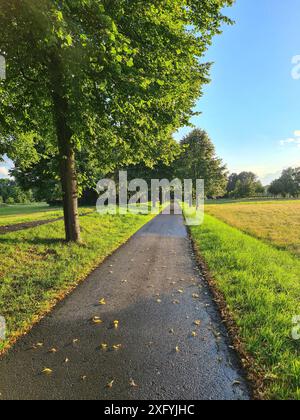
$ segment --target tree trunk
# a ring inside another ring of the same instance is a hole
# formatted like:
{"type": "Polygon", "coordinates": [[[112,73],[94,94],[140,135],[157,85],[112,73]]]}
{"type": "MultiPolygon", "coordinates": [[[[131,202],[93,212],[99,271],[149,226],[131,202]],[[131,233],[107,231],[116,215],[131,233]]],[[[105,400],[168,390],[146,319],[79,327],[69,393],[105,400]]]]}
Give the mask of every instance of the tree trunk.
{"type": "Polygon", "coordinates": [[[60,174],[63,197],[64,218],[66,238],[67,242],[81,242],[78,208],[78,190],[76,169],[75,154],[72,142],[72,133],[67,123],[68,113],[68,102],[64,94],[64,87],[62,73],[60,64],[57,60],[53,60],[50,68],[52,84],[52,94],[54,110],[54,119],[56,127],[59,154],[60,174]]]}

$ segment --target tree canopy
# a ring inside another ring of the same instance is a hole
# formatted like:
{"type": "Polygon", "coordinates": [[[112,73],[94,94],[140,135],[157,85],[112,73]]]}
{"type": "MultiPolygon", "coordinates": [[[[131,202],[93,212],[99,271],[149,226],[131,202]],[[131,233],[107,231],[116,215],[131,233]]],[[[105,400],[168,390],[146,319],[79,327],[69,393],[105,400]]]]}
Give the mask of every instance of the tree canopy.
{"type": "Polygon", "coordinates": [[[245,171],[238,174],[234,173],[230,175],[229,180],[227,186],[227,195],[237,198],[243,198],[252,197],[258,194],[264,194],[265,190],[258,178],[254,173],[245,171]]]}
{"type": "Polygon", "coordinates": [[[172,159],[170,148],[173,132],[181,126],[188,124],[203,84],[208,82],[209,64],[203,64],[201,60],[214,35],[220,32],[220,26],[229,20],[221,14],[223,6],[232,5],[232,0],[20,0],[0,0],[0,53],[5,57],[7,66],[7,79],[0,82],[0,153],[6,153],[13,159],[20,170],[31,168],[43,160],[51,161],[52,169],[61,180],[64,203],[66,232],[67,240],[80,240],[77,203],[78,185],[84,185],[97,174],[107,172],[121,166],[143,162],[150,166],[160,159],[172,159]],[[82,156],[85,164],[80,167],[82,156]]]}
{"type": "Polygon", "coordinates": [[[282,174],[280,178],[272,182],[268,190],[271,195],[278,196],[286,197],[288,196],[296,198],[300,195],[300,168],[288,168],[282,172],[282,174]]]}
{"type": "Polygon", "coordinates": [[[208,134],[203,130],[199,129],[195,129],[180,142],[181,150],[181,154],[179,158],[175,163],[177,176],[181,179],[203,179],[205,182],[205,193],[207,197],[219,197],[224,195],[227,183],[227,169],[222,160],[217,157],[216,154],[214,145],[208,134]]]}

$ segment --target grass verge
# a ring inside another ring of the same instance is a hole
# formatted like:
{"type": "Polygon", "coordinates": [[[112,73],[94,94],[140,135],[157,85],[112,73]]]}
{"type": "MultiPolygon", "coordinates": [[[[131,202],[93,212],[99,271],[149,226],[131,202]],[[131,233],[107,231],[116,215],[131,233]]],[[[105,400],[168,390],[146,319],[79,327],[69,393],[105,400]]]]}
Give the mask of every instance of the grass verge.
{"type": "Polygon", "coordinates": [[[285,251],[281,251],[232,227],[206,214],[203,226],[192,226],[190,230],[197,250],[207,265],[215,287],[226,304],[225,313],[230,314],[230,319],[234,321],[237,347],[243,353],[250,356],[244,363],[248,369],[251,377],[256,379],[257,391],[260,397],[268,399],[285,399],[300,400],[300,341],[292,340],[293,317],[300,315],[300,284],[299,280],[300,266],[300,261],[285,251]]]}
{"type": "Polygon", "coordinates": [[[63,222],[58,222],[32,229],[0,236],[0,314],[6,319],[7,327],[6,341],[0,341],[0,353],[7,349],[21,335],[28,331],[32,325],[53,308],[54,305],[76,287],[80,281],[84,280],[90,272],[153,217],[152,215],[101,216],[96,213],[82,217],[81,222],[84,245],[68,244],[62,241],[64,234],[63,222]]]}

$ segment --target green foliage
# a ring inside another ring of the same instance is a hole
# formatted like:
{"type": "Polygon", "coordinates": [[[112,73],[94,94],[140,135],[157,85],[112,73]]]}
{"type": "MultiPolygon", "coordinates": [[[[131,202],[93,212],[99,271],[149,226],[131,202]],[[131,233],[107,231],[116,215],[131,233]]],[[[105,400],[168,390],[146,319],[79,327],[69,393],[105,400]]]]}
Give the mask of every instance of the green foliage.
{"type": "Polygon", "coordinates": [[[227,170],[221,159],[216,156],[215,148],[211,140],[206,132],[199,129],[195,129],[186,137],[180,143],[182,151],[181,155],[175,164],[176,168],[176,173],[180,179],[204,179],[205,183],[205,193],[207,197],[214,197],[223,196],[225,192],[227,181],[227,170]]]}
{"type": "Polygon", "coordinates": [[[227,186],[227,194],[232,197],[237,198],[244,198],[253,197],[259,194],[264,194],[265,190],[258,178],[254,173],[250,172],[243,172],[239,174],[234,173],[230,175],[229,180],[227,186]]]}
{"type": "Polygon", "coordinates": [[[282,172],[282,174],[280,178],[272,182],[268,190],[269,193],[274,196],[293,197],[298,197],[300,194],[300,168],[292,169],[294,168],[288,168],[282,172]]]}
{"type": "Polygon", "coordinates": [[[0,179],[0,195],[2,199],[2,202],[5,202],[6,204],[23,203],[28,203],[34,201],[34,199],[33,194],[31,190],[29,190],[25,192],[15,181],[8,179],[0,179]]]}
{"type": "Polygon", "coordinates": [[[151,167],[159,160],[168,160],[172,152],[172,133],[181,126],[188,124],[196,100],[201,93],[202,85],[208,81],[209,64],[202,64],[201,60],[214,35],[220,32],[220,24],[229,22],[221,13],[223,6],[232,4],[232,0],[105,0],[101,1],[85,0],[67,0],[63,2],[55,0],[0,0],[0,53],[6,57],[7,67],[7,81],[0,81],[0,153],[6,152],[15,162],[18,170],[25,171],[43,161],[52,162],[51,169],[54,178],[58,176],[57,126],[54,122],[53,88],[56,84],[57,72],[62,86],[62,94],[67,105],[64,115],[70,132],[80,174],[79,181],[84,187],[101,174],[111,172],[120,166],[144,163],[151,167]]]}

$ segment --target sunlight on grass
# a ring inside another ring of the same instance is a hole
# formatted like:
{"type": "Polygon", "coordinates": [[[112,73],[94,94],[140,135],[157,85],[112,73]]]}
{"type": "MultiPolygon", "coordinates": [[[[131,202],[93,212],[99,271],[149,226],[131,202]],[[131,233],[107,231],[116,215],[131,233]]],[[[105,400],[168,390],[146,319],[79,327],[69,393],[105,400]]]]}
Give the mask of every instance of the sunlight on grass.
{"type": "MultiPolygon", "coordinates": [[[[12,214],[6,210],[5,215],[0,214],[0,226],[8,226],[18,224],[27,223],[57,219],[63,217],[63,209],[54,209],[50,207],[45,207],[42,211],[38,211],[33,207],[26,207],[27,211],[23,213],[24,209],[22,207],[18,207],[19,213],[17,209],[12,208],[12,214]]],[[[96,210],[93,208],[84,207],[79,209],[79,214],[84,215],[91,212],[96,210]]]]}
{"type": "Polygon", "coordinates": [[[244,204],[246,203],[211,205],[207,205],[205,211],[209,214],[216,217],[232,226],[237,228],[257,238],[267,242],[282,249],[287,250],[295,255],[300,256],[300,201],[287,201],[283,202],[263,202],[244,204]]]}
{"type": "Polygon", "coordinates": [[[204,225],[191,228],[191,232],[200,253],[208,265],[211,273],[216,280],[218,288],[222,292],[240,330],[240,336],[247,350],[255,359],[257,365],[252,367],[253,373],[257,368],[265,370],[265,387],[266,397],[284,399],[300,399],[300,342],[291,339],[292,319],[295,315],[300,315],[300,261],[289,253],[285,251],[280,251],[265,243],[245,234],[206,214],[204,225]]]}

